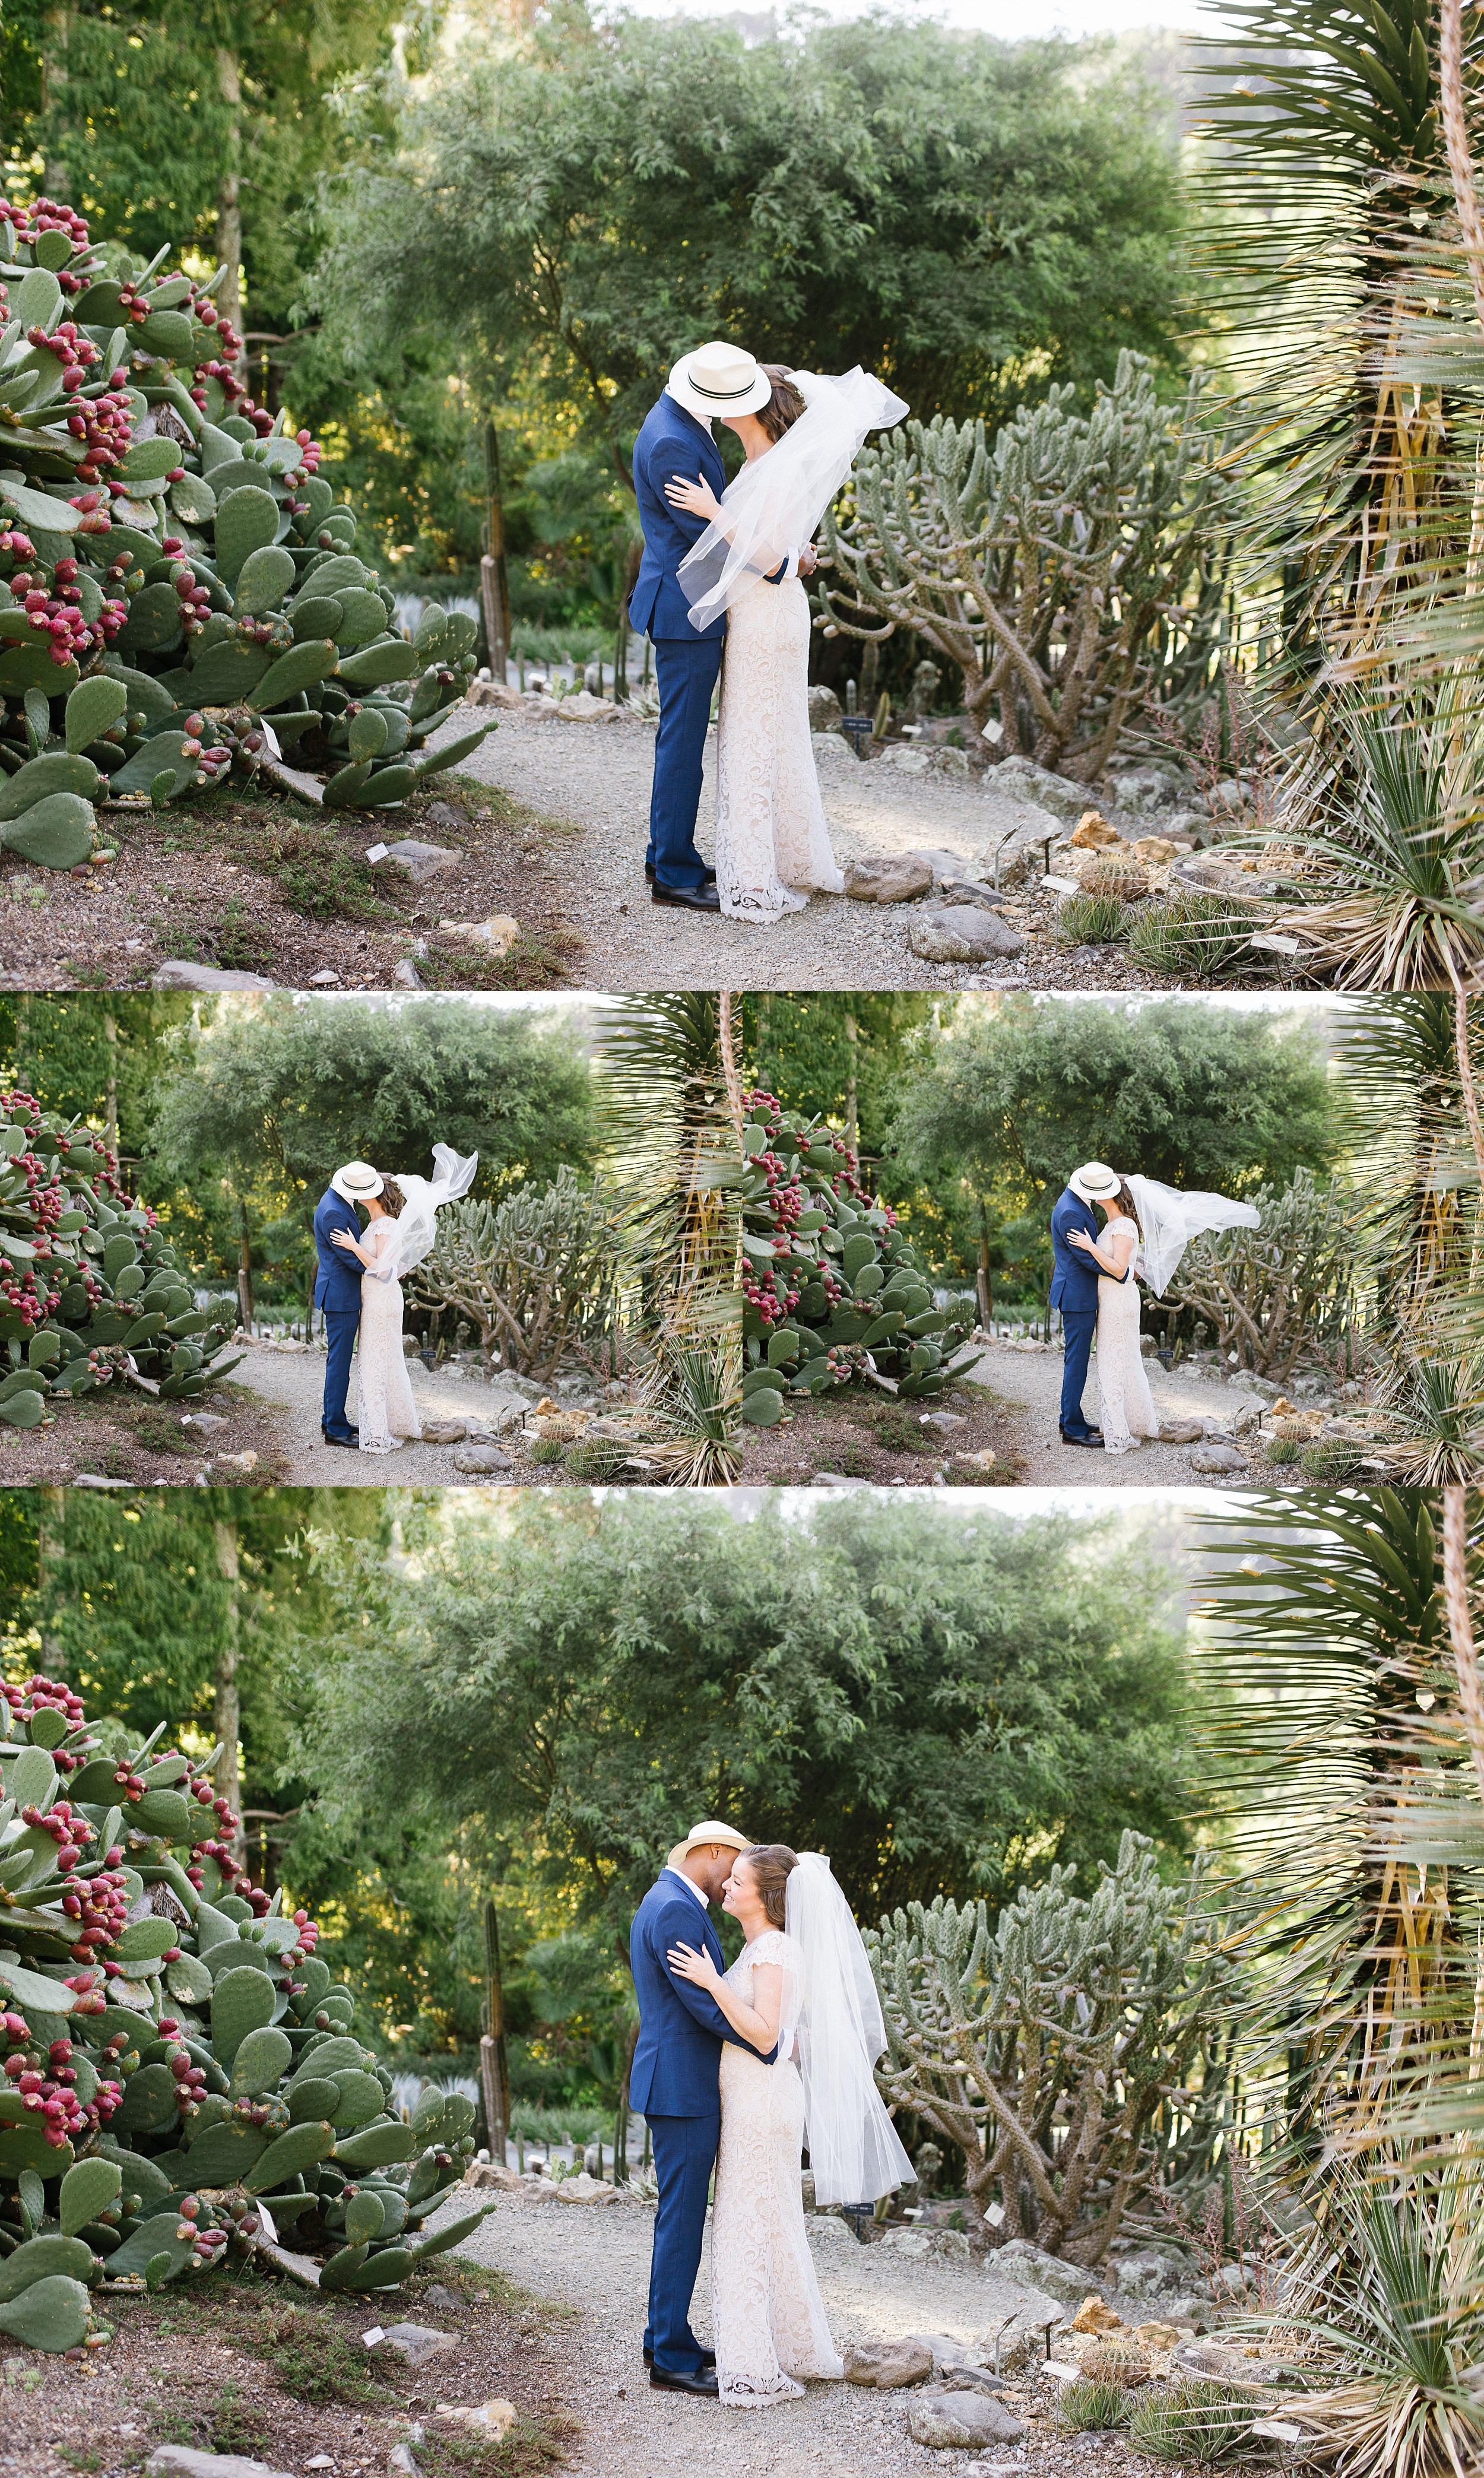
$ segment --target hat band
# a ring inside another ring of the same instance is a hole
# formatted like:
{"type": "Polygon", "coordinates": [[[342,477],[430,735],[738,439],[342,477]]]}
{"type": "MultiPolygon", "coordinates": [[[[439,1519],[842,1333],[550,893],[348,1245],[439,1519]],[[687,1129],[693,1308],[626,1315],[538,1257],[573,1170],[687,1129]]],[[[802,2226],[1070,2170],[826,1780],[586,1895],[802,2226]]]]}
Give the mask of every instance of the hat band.
{"type": "Polygon", "coordinates": [[[696,392],[715,401],[730,401],[750,392],[760,371],[742,385],[731,390],[715,390],[705,386],[691,371],[685,373],[686,383],[696,392]]]}

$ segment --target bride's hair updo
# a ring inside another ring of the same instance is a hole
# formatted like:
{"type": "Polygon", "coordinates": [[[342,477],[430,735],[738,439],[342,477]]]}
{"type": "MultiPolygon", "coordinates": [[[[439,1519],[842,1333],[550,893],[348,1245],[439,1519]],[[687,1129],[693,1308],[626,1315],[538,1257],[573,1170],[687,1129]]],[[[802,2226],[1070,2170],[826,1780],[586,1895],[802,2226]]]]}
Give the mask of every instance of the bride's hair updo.
{"type": "Polygon", "coordinates": [[[776,443],[806,410],[804,400],[792,384],[790,372],[781,366],[760,364],[759,367],[771,382],[772,393],[768,403],[761,408],[756,416],[771,442],[776,443]]]}
{"type": "Polygon", "coordinates": [[[405,1199],[402,1192],[394,1180],[389,1176],[384,1179],[382,1191],[378,1201],[386,1213],[394,1218],[400,1215],[405,1208],[405,1199]]]}
{"type": "Polygon", "coordinates": [[[749,1866],[757,1891],[771,1926],[780,1930],[785,1926],[788,1878],[798,1863],[797,1854],[786,1845],[752,1845],[739,1855],[749,1866]]]}
{"type": "Polygon", "coordinates": [[[1142,1228],[1134,1198],[1126,1180],[1121,1179],[1115,1201],[1119,1213],[1133,1220],[1137,1227],[1142,1228]]]}

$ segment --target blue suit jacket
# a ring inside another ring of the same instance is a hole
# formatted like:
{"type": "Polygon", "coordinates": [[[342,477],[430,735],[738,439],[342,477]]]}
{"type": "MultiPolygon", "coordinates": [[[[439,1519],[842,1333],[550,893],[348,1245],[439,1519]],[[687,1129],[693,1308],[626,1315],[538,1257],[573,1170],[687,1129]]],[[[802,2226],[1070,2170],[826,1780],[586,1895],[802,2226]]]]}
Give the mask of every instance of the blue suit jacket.
{"type": "Polygon", "coordinates": [[[718,2079],[721,2043],[729,2040],[755,2056],[760,2054],[734,2030],[707,1991],[670,1973],[666,1956],[676,1943],[703,1946],[719,1971],[724,1966],[721,1948],[707,1912],[667,1868],[640,1907],[631,1928],[630,1960],[641,2024],[630,2072],[630,2104],[640,2114],[708,2117],[719,2110],[718,2079]]]}
{"type": "Polygon", "coordinates": [[[726,486],[725,468],[712,432],[666,392],[649,413],[637,438],[633,457],[634,483],[644,542],[643,560],[628,605],[631,626],[654,639],[682,639],[692,644],[725,634],[725,613],[699,633],[690,623],[688,596],[675,578],[681,561],[707,529],[707,520],[672,506],[665,495],[664,484],[673,478],[692,482],[702,474],[719,500],[726,486]]]}
{"type": "Polygon", "coordinates": [[[314,1230],[318,1264],[314,1298],[315,1306],[337,1312],[360,1312],[363,1267],[355,1256],[334,1245],[331,1234],[336,1230],[348,1230],[359,1239],[361,1234],[358,1213],[332,1188],[327,1189],[314,1212],[314,1230]]]}
{"type": "Polygon", "coordinates": [[[1050,1217],[1054,1254],[1053,1277],[1049,1297],[1051,1305],[1064,1311],[1096,1313],[1099,1268],[1089,1258],[1069,1244],[1068,1232],[1080,1229],[1096,1241],[1100,1230],[1095,1210],[1068,1188],[1064,1190],[1050,1217]]]}

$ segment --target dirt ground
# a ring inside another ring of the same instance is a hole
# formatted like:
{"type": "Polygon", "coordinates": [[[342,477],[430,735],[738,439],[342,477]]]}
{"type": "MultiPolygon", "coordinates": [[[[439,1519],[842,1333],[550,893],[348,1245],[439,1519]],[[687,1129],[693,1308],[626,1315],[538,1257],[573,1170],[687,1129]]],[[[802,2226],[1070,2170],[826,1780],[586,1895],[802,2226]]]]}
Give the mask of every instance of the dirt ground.
{"type": "Polygon", "coordinates": [[[233,2269],[189,2290],[174,2284],[154,2296],[98,2294],[97,2307],[115,2333],[108,2346],[70,2359],[19,2350],[1,2358],[0,2470],[45,2478],[79,2472],[122,2478],[163,2441],[240,2455],[296,2474],[317,2465],[324,2478],[380,2478],[392,2449],[420,2425],[415,2457],[427,2478],[519,2478],[564,2462],[575,2424],[564,2406],[566,2309],[531,2298],[498,2273],[448,2256],[414,2275],[392,2299],[321,2297],[233,2269]],[[459,2335],[459,2349],[415,2372],[397,2359],[370,2358],[360,2337],[367,2329],[404,2319],[459,2335]],[[439,2403],[479,2405],[491,2397],[511,2401],[519,2416],[503,2446],[470,2443],[459,2427],[437,2416],[439,2403]]]}
{"type": "Polygon", "coordinates": [[[0,857],[0,986],[31,989],[141,987],[171,958],[254,974],[284,987],[307,987],[320,971],[334,972],[340,988],[399,987],[396,967],[410,963],[426,988],[541,988],[565,983],[579,943],[568,924],[552,862],[573,830],[488,787],[455,775],[437,778],[427,792],[388,812],[314,812],[290,800],[229,793],[201,805],[100,810],[100,829],[119,849],[113,863],[70,874],[33,869],[10,852],[0,857]],[[404,838],[459,851],[459,861],[417,887],[396,869],[369,865],[366,850],[404,838]],[[523,935],[503,958],[439,928],[441,920],[482,923],[493,916],[517,919],[523,935]]]}
{"type": "Polygon", "coordinates": [[[60,1401],[39,1427],[25,1431],[0,1425],[0,1486],[76,1484],[82,1476],[135,1484],[190,1485],[214,1462],[236,1485],[284,1480],[288,1476],[287,1460],[278,1448],[275,1421],[269,1409],[229,1379],[197,1403],[158,1403],[115,1388],[60,1401]],[[256,1465],[229,1467],[225,1458],[255,1454],[256,1465]],[[201,1412],[214,1424],[205,1431],[194,1423],[201,1412]]]}

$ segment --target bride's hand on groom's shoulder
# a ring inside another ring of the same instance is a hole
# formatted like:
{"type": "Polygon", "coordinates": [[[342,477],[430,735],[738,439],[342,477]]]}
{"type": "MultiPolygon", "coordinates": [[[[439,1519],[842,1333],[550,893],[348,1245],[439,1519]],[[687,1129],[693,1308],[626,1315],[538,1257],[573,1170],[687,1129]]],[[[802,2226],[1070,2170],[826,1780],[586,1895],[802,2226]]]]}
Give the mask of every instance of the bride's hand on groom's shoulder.
{"type": "Polygon", "coordinates": [[[667,1959],[672,1973],[703,1988],[710,1989],[720,1985],[720,1976],[707,1954],[683,1944],[669,1948],[667,1959]]]}
{"type": "Polygon", "coordinates": [[[1094,1252],[1095,1244],[1085,1231],[1073,1230],[1068,1234],[1069,1244],[1087,1252],[1094,1252]]]}
{"type": "Polygon", "coordinates": [[[664,486],[667,496],[672,506],[709,521],[720,515],[719,503],[702,476],[694,482],[682,481],[678,476],[670,479],[664,486]]]}

